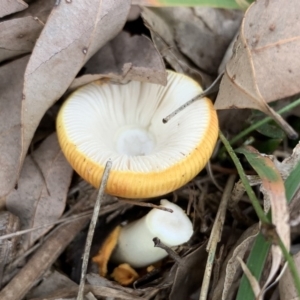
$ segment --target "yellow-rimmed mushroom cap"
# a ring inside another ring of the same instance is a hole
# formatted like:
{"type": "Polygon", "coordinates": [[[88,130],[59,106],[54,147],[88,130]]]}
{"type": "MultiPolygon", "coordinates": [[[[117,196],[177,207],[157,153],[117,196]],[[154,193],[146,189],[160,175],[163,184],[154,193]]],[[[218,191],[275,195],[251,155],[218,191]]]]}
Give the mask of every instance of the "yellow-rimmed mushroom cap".
{"type": "Polygon", "coordinates": [[[168,70],[168,81],[167,86],[142,82],[132,81],[124,85],[109,83],[94,82],[83,87],[71,94],[62,107],[57,118],[57,132],[60,145],[67,159],[74,169],[87,181],[95,187],[99,187],[106,162],[111,158],[112,166],[106,188],[106,192],[112,195],[128,198],[148,198],[162,195],[177,189],[185,184],[198,174],[210,158],[216,142],[218,133],[218,122],[216,112],[210,100],[206,98],[196,101],[165,124],[161,120],[186,102],[202,92],[201,88],[192,78],[168,70]]]}

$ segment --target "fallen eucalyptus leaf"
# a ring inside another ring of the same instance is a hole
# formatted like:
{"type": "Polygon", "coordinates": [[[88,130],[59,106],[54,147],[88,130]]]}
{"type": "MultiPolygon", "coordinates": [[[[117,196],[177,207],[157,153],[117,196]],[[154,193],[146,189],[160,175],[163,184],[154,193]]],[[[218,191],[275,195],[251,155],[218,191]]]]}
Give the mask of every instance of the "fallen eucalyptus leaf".
{"type": "Polygon", "coordinates": [[[266,0],[258,0],[250,6],[246,13],[242,23],[239,36],[235,44],[234,53],[231,59],[226,66],[225,73],[220,86],[220,90],[215,105],[216,109],[237,108],[251,108],[260,110],[274,118],[285,130],[292,137],[298,136],[295,132],[275,111],[268,106],[268,103],[280,99],[296,94],[300,92],[299,84],[300,76],[300,63],[295,58],[295,54],[298,50],[300,46],[299,31],[300,33],[300,24],[298,21],[298,12],[300,9],[300,2],[296,0],[292,0],[287,2],[283,0],[270,1],[266,0]]]}
{"type": "Polygon", "coordinates": [[[22,94],[23,78],[25,70],[29,57],[27,56],[8,63],[0,67],[0,146],[0,198],[5,196],[12,190],[16,183],[18,178],[21,164],[20,159],[22,149],[21,136],[22,132],[21,117],[22,94]]]}
{"type": "MultiPolygon", "coordinates": [[[[56,134],[52,134],[41,144],[39,148],[25,159],[18,183],[18,187],[11,192],[7,197],[6,204],[9,211],[18,216],[21,222],[22,230],[37,227],[54,222],[61,216],[65,208],[65,203],[72,175],[72,169],[66,160],[61,150],[57,140],[56,134]]],[[[23,237],[22,247],[26,249],[51,228],[51,226],[33,231],[23,237]]]]}
{"type": "Polygon", "coordinates": [[[28,7],[28,4],[21,0],[0,0],[0,18],[14,13],[25,9],[28,7]]]}
{"type": "Polygon", "coordinates": [[[162,59],[151,41],[147,38],[143,36],[130,36],[130,34],[122,31],[120,34],[102,48],[89,60],[85,66],[85,75],[79,77],[74,80],[70,87],[71,91],[80,86],[88,83],[92,81],[100,79],[104,77],[125,81],[132,80],[145,81],[165,85],[167,80],[167,74],[162,59]]]}
{"type": "Polygon", "coordinates": [[[43,28],[43,24],[37,19],[31,16],[26,17],[13,19],[5,21],[0,23],[0,62],[5,60],[11,58],[18,56],[22,54],[31,52],[38,37],[40,33],[43,28]]]}

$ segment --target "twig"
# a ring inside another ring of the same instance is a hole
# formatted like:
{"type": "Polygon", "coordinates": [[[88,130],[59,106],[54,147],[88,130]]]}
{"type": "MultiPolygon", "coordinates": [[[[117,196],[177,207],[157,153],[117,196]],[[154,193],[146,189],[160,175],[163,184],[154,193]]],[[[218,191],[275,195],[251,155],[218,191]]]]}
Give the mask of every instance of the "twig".
{"type": "Polygon", "coordinates": [[[75,221],[81,218],[83,218],[91,215],[93,213],[90,211],[86,212],[84,212],[80,214],[70,216],[70,217],[59,219],[58,221],[46,224],[44,224],[40,226],[27,229],[18,231],[10,234],[4,235],[0,237],[0,240],[9,239],[13,237],[22,235],[33,231],[38,230],[43,228],[53,226],[62,223],[67,223],[75,221]]]}
{"type": "Polygon", "coordinates": [[[182,260],[178,254],[173,250],[169,247],[165,245],[161,242],[159,238],[155,237],[154,239],[153,237],[154,247],[162,248],[161,249],[165,250],[172,259],[179,264],[180,264],[182,260]]]}
{"type": "Polygon", "coordinates": [[[82,266],[81,277],[78,293],[77,300],[83,300],[84,296],[84,292],[86,275],[89,258],[92,241],[100,209],[102,200],[104,196],[106,186],[112,164],[113,163],[109,160],[106,164],[103,175],[98,194],[96,201],[94,210],[90,224],[84,251],[82,266]]]}
{"type": "Polygon", "coordinates": [[[228,180],[221,200],[217,214],[207,246],[207,251],[209,252],[201,289],[199,300],[206,300],[207,298],[210,281],[213,266],[217,245],[220,240],[224,222],[225,220],[227,205],[229,199],[233,188],[236,176],[235,175],[231,175],[228,180]]]}
{"type": "Polygon", "coordinates": [[[221,79],[224,73],[223,71],[222,73],[220,73],[213,83],[205,90],[200,94],[196,96],[182,105],[162,120],[163,123],[166,123],[172,118],[180,112],[184,110],[185,108],[189,106],[196,101],[200,99],[205,97],[210,94],[217,91],[218,90],[221,79]]]}
{"type": "Polygon", "coordinates": [[[31,258],[23,268],[19,272],[4,288],[0,293],[0,299],[11,300],[22,300],[26,294],[30,289],[42,276],[63,251],[68,244],[72,241],[79,231],[85,227],[89,219],[88,217],[63,225],[49,235],[50,236],[31,258]]]}
{"type": "Polygon", "coordinates": [[[172,213],[173,213],[173,210],[169,208],[164,207],[151,203],[143,202],[132,200],[122,198],[118,198],[118,200],[126,203],[138,206],[154,208],[158,209],[172,213]]]}

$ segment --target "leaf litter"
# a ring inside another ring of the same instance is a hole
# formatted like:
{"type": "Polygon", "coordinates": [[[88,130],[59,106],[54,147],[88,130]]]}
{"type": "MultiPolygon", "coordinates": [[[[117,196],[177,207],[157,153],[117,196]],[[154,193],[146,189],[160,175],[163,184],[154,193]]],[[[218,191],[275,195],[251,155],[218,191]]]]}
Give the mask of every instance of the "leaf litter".
{"type": "MultiPolygon", "coordinates": [[[[77,233],[84,236],[89,218],[86,213],[93,205],[96,193],[92,188],[84,198],[80,179],[75,175],[70,186],[72,171],[62,155],[54,133],[45,133],[41,141],[35,137],[41,129],[40,122],[46,112],[54,117],[61,100],[53,108],[54,103],[79,86],[95,80],[109,80],[123,84],[130,80],[137,80],[166,84],[165,64],[179,72],[184,72],[207,86],[214,80],[227,48],[238,30],[243,13],[209,8],[142,8],[142,15],[145,22],[144,33],[151,36],[135,35],[122,30],[124,23],[137,24],[139,11],[135,7],[134,16],[127,20],[130,8],[130,1],[90,1],[83,3],[72,1],[29,1],[29,8],[24,10],[5,17],[2,22],[0,56],[2,63],[0,67],[0,137],[0,198],[8,210],[16,216],[3,218],[10,230],[2,231],[2,235],[23,229],[40,229],[29,232],[11,246],[13,258],[9,256],[1,266],[3,288],[0,294],[1,299],[22,299],[31,289],[30,297],[38,299],[75,298],[78,292],[78,281],[66,290],[57,282],[52,285],[46,279],[42,285],[34,287],[49,268],[59,259],[54,268],[53,279],[59,278],[58,272],[65,262],[59,255],[64,252],[67,246],[76,253],[80,263],[83,252],[82,246],[75,243],[77,233]],[[42,224],[56,223],[64,212],[78,220],[53,228],[40,228],[42,224]],[[22,270],[17,274],[14,260],[23,266],[22,270]],[[33,251],[31,257],[27,258],[25,250],[33,251]],[[44,290],[44,294],[38,294],[37,288],[44,290]]],[[[293,62],[292,75],[283,78],[291,60],[289,53],[297,44],[297,27],[290,30],[293,17],[285,23],[274,17],[280,12],[283,19],[287,19],[293,4],[282,6],[282,0],[271,2],[259,0],[246,11],[236,45],[247,45],[251,52],[241,53],[243,47],[235,47],[233,57],[227,65],[216,104],[217,108],[245,107],[259,109],[274,116],[268,103],[297,93],[297,64],[293,62]],[[280,59],[270,62],[270,53],[259,50],[278,51],[280,57],[290,58],[283,63],[280,59]],[[265,19],[277,26],[261,26],[265,19]],[[249,58],[255,67],[255,74],[249,66],[249,58]],[[232,74],[237,70],[235,81],[232,85],[232,74]],[[256,17],[259,9],[261,19],[256,17]],[[256,33],[260,38],[254,41],[256,33]],[[242,95],[239,90],[247,90],[242,95]],[[228,88],[226,80],[231,82],[228,88]]],[[[139,283],[136,289],[124,288],[111,281],[93,273],[93,265],[88,267],[87,284],[84,290],[90,299],[115,297],[125,299],[175,299],[179,296],[198,299],[207,256],[205,245],[210,235],[222,194],[216,189],[210,177],[204,173],[173,194],[173,200],[189,208],[189,213],[193,219],[196,233],[188,244],[177,249],[181,259],[179,263],[169,258],[152,273],[160,275],[139,283]]],[[[239,259],[245,261],[259,230],[257,224],[247,228],[232,214],[227,213],[222,234],[217,232],[215,238],[221,236],[214,263],[209,295],[213,299],[234,299],[242,272],[239,259]]],[[[299,145],[290,157],[281,162],[274,156],[267,157],[251,151],[271,166],[281,184],[280,188],[262,178],[256,179],[255,184],[262,184],[263,200],[271,199],[274,224],[280,228],[283,239],[289,244],[288,210],[285,201],[283,182],[279,175],[285,180],[299,161],[299,145]]],[[[129,218],[131,209],[138,215],[144,214],[144,208],[137,208],[109,196],[105,201],[100,213],[104,225],[117,218],[129,218]]],[[[242,190],[235,204],[242,216],[254,225],[257,221],[242,190]]],[[[227,177],[224,166],[214,173],[218,185],[225,186],[227,177]]],[[[273,275],[281,264],[281,252],[276,252],[272,247],[277,256],[277,263],[265,268],[273,275]]],[[[225,124],[227,128],[240,126],[234,117],[225,124]]],[[[5,252],[4,243],[0,239],[0,248],[5,252]]],[[[109,233],[105,225],[102,229],[104,235],[109,233]]],[[[282,290],[288,283],[280,283],[282,290]]],[[[231,165],[230,173],[237,172],[231,165]]],[[[65,279],[73,278],[69,273],[65,279]]]]}
{"type": "Polygon", "coordinates": [[[221,83],[220,90],[215,105],[217,109],[234,108],[251,108],[260,110],[274,118],[291,136],[296,136],[296,132],[267,104],[271,102],[288,97],[299,93],[299,87],[300,65],[295,62],[294,55],[296,49],[299,49],[299,22],[297,22],[300,2],[296,1],[291,1],[287,7],[285,0],[269,1],[257,1],[248,9],[243,20],[237,40],[234,48],[232,57],[226,66],[225,70],[225,74],[221,83]]]}

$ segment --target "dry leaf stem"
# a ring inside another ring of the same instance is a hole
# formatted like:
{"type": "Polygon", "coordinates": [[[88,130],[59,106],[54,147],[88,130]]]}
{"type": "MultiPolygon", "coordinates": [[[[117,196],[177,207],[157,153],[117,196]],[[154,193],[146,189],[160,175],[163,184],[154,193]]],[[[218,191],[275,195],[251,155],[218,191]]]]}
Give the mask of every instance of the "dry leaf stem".
{"type": "Polygon", "coordinates": [[[208,257],[201,289],[199,300],[206,300],[207,298],[211,275],[217,246],[220,240],[223,226],[225,219],[226,214],[227,204],[231,195],[231,192],[233,188],[236,176],[235,175],[231,175],[228,180],[221,200],[217,214],[210,237],[207,245],[208,257]]]}
{"type": "Polygon", "coordinates": [[[84,296],[84,291],[86,275],[88,264],[90,252],[91,247],[95,229],[99,214],[101,205],[105,192],[105,190],[110,170],[112,166],[112,162],[109,160],[106,164],[103,175],[96,201],[95,206],[90,224],[89,228],[86,242],[85,246],[83,259],[82,266],[81,276],[77,299],[78,300],[83,300],[84,296]]]}

